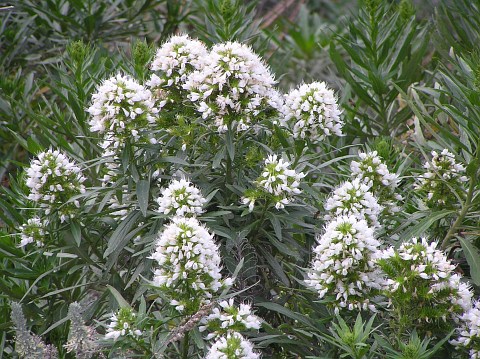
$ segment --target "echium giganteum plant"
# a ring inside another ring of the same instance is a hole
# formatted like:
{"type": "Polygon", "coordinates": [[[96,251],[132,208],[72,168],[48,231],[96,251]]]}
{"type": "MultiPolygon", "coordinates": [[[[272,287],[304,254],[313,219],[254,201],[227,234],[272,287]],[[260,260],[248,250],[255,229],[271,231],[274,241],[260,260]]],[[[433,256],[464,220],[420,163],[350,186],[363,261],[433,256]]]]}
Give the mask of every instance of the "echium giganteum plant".
{"type": "Polygon", "coordinates": [[[380,244],[374,236],[374,232],[364,219],[359,219],[353,215],[343,215],[335,218],[326,225],[324,234],[317,237],[318,245],[313,249],[314,257],[310,268],[307,273],[308,279],[305,280],[306,284],[317,292],[320,299],[325,298],[328,305],[334,308],[336,314],[343,308],[350,310],[369,310],[376,311],[375,307],[369,299],[383,287],[382,278],[375,264],[373,255],[378,249],[380,244]]]}
{"type": "Polygon", "coordinates": [[[438,335],[448,333],[452,328],[454,321],[458,321],[460,316],[472,307],[471,301],[473,294],[468,283],[462,281],[461,275],[455,272],[455,267],[440,250],[436,249],[437,242],[429,243],[425,237],[420,240],[414,237],[411,241],[402,243],[397,250],[393,246],[375,253],[376,263],[385,279],[385,283],[382,292],[389,302],[388,312],[392,320],[390,324],[398,335],[416,329],[419,334],[434,332],[438,335]]]}

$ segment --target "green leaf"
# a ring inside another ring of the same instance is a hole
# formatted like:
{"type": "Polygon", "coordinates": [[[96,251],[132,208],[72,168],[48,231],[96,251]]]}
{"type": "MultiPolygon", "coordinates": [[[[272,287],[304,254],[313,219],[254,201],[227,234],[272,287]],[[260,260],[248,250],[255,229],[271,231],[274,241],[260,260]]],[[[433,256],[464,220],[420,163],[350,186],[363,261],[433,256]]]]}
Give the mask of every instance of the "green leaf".
{"type": "Polygon", "coordinates": [[[311,322],[308,317],[305,316],[298,313],[296,313],[289,309],[276,303],[268,302],[262,302],[257,304],[257,306],[266,308],[267,309],[281,314],[289,318],[304,324],[305,325],[315,330],[317,330],[317,329],[311,322]]]}
{"type": "Polygon", "coordinates": [[[74,221],[72,221],[71,224],[71,231],[76,244],[79,248],[81,245],[81,228],[79,223],[74,221]]]}
{"type": "Polygon", "coordinates": [[[108,257],[110,254],[124,246],[126,241],[126,238],[130,239],[129,233],[136,221],[139,215],[139,212],[133,212],[128,215],[126,219],[122,221],[112,234],[108,242],[108,246],[104,254],[104,258],[108,257]]]}
{"type": "Polygon", "coordinates": [[[131,306],[129,304],[117,290],[118,289],[116,289],[110,285],[107,285],[107,288],[111,293],[117,302],[119,306],[120,307],[124,307],[131,308],[131,306]]]}
{"type": "Polygon", "coordinates": [[[139,180],[137,183],[136,192],[140,210],[144,217],[146,217],[147,210],[148,206],[149,195],[150,185],[150,181],[148,180],[139,180]]]}
{"type": "Polygon", "coordinates": [[[434,212],[424,218],[415,225],[400,235],[400,239],[410,239],[414,237],[425,234],[430,227],[436,222],[441,219],[451,214],[457,213],[453,210],[443,210],[438,212],[434,212]]]}
{"type": "Polygon", "coordinates": [[[459,236],[457,238],[461,245],[467,261],[470,267],[470,275],[475,285],[480,285],[480,253],[478,248],[477,248],[468,240],[459,236]]]}

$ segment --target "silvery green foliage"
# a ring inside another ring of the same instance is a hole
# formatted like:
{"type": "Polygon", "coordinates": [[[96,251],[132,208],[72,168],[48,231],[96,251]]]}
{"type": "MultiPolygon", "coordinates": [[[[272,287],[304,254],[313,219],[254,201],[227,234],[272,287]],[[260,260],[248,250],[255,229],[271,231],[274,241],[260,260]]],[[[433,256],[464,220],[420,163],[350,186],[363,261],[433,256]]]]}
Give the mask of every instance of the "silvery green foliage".
{"type": "Polygon", "coordinates": [[[58,358],[58,353],[56,348],[51,345],[46,345],[39,336],[31,333],[27,327],[26,321],[20,304],[11,301],[11,319],[15,327],[16,336],[15,343],[15,350],[21,358],[32,359],[54,359],[58,358]]]}
{"type": "Polygon", "coordinates": [[[218,338],[211,347],[206,356],[205,359],[257,359],[261,356],[253,350],[253,344],[242,336],[239,332],[228,332],[226,335],[218,338]]]}
{"type": "Polygon", "coordinates": [[[209,333],[206,338],[208,340],[226,333],[229,331],[233,331],[240,332],[253,329],[258,330],[261,326],[261,322],[259,318],[252,313],[251,306],[245,303],[241,303],[238,307],[234,304],[234,300],[233,298],[219,302],[217,307],[214,307],[211,313],[202,319],[199,329],[201,332],[208,331],[209,333]]]}
{"type": "Polygon", "coordinates": [[[299,187],[301,181],[306,175],[302,172],[297,173],[294,169],[290,169],[290,163],[274,154],[268,156],[264,163],[265,165],[259,177],[256,181],[256,190],[246,192],[242,200],[243,204],[249,204],[249,211],[252,211],[257,197],[263,197],[274,202],[277,209],[281,209],[294,200],[294,197],[302,192],[299,187]]]}
{"type": "Polygon", "coordinates": [[[185,179],[181,179],[179,180],[172,180],[168,186],[161,191],[161,196],[156,200],[159,205],[158,211],[166,215],[175,216],[181,216],[186,217],[200,215],[203,211],[203,206],[206,201],[199,189],[190,182],[185,179]]]}
{"type": "Polygon", "coordinates": [[[70,329],[67,343],[64,346],[68,353],[74,353],[77,359],[91,359],[100,349],[98,342],[98,335],[93,327],[85,325],[82,315],[84,310],[79,303],[75,302],[69,305],[68,317],[70,320],[70,329]]]}
{"type": "Polygon", "coordinates": [[[136,328],[136,315],[131,308],[123,307],[116,313],[112,314],[110,319],[110,323],[107,328],[107,331],[105,335],[105,339],[111,339],[116,340],[123,336],[128,336],[139,337],[142,335],[142,331],[136,328]]]}
{"type": "Polygon", "coordinates": [[[155,250],[150,257],[156,261],[158,266],[154,273],[152,284],[160,288],[171,300],[170,304],[178,311],[191,314],[197,311],[201,305],[209,302],[215,293],[225,286],[231,284],[231,279],[222,279],[221,270],[221,261],[218,246],[214,241],[214,236],[195,218],[174,217],[158,236],[155,245],[155,250]]]}
{"type": "Polygon", "coordinates": [[[460,325],[457,329],[457,337],[450,342],[454,345],[459,349],[467,349],[469,352],[470,359],[480,359],[480,302],[476,301],[475,304],[460,317],[460,325]]]}
{"type": "Polygon", "coordinates": [[[373,229],[369,227],[365,220],[350,215],[348,216],[339,216],[326,225],[324,234],[317,237],[318,244],[313,250],[315,256],[312,262],[311,269],[307,272],[308,278],[305,283],[317,292],[320,299],[326,296],[333,297],[331,304],[337,313],[343,308],[350,310],[363,310],[370,309],[375,311],[375,307],[370,303],[371,289],[382,289],[382,279],[375,265],[373,256],[381,244],[375,239],[373,229]]]}
{"type": "Polygon", "coordinates": [[[282,109],[287,125],[292,129],[294,138],[307,139],[313,143],[318,143],[330,136],[343,136],[342,129],[344,124],[340,117],[341,112],[337,104],[337,100],[332,89],[331,91],[324,82],[314,82],[309,84],[304,84],[289,92],[285,97],[285,103],[282,109]]]}
{"type": "Polygon", "coordinates": [[[350,168],[353,177],[358,178],[364,183],[370,187],[370,191],[376,196],[380,204],[384,207],[383,214],[393,214],[399,212],[401,209],[400,204],[403,198],[400,194],[395,193],[398,187],[399,181],[398,175],[391,173],[376,151],[368,152],[359,152],[359,160],[351,161],[350,168]]]}
{"type": "Polygon", "coordinates": [[[56,210],[62,223],[68,219],[77,215],[80,205],[79,201],[72,198],[85,193],[85,187],[83,183],[86,179],[83,175],[82,170],[77,164],[66,155],[58,150],[50,149],[38,154],[36,159],[32,160],[30,166],[26,171],[27,176],[26,180],[26,184],[30,191],[28,198],[36,204],[43,210],[45,215],[49,215],[56,210]]]}
{"type": "Polygon", "coordinates": [[[28,219],[26,224],[24,224],[19,228],[21,241],[19,246],[23,247],[30,243],[35,243],[39,247],[43,246],[43,242],[44,236],[48,233],[46,228],[48,224],[48,220],[43,220],[35,215],[35,217],[28,219]]]}
{"type": "Polygon", "coordinates": [[[235,128],[239,131],[248,129],[251,125],[258,121],[257,118],[270,112],[280,111],[282,100],[278,92],[274,89],[275,81],[269,70],[262,60],[246,45],[235,42],[228,42],[214,45],[208,56],[205,67],[190,74],[184,88],[190,92],[188,96],[204,120],[213,120],[214,124],[207,122],[211,127],[215,127],[219,132],[224,132],[230,127],[235,128]]]}
{"type": "Polygon", "coordinates": [[[456,162],[454,155],[445,148],[440,154],[435,151],[431,152],[432,157],[430,161],[425,162],[423,166],[426,172],[420,176],[415,188],[419,193],[425,196],[421,200],[428,208],[442,208],[458,206],[460,199],[465,197],[464,183],[469,179],[465,176],[466,170],[462,164],[456,162]]]}
{"type": "Polygon", "coordinates": [[[473,295],[468,282],[463,282],[461,276],[454,271],[455,267],[442,251],[437,249],[438,242],[428,242],[426,238],[413,238],[409,241],[402,243],[398,249],[391,247],[377,252],[375,256],[377,265],[381,268],[385,280],[382,292],[391,303],[392,313],[405,311],[405,315],[414,317],[416,322],[420,326],[435,322],[457,320],[460,315],[471,308],[473,295]],[[417,293],[413,297],[412,293],[417,293]]]}
{"type": "Polygon", "coordinates": [[[336,216],[347,215],[352,215],[361,220],[363,219],[367,221],[368,225],[374,228],[379,228],[380,224],[378,218],[383,208],[379,204],[377,200],[370,191],[370,187],[358,178],[356,178],[351,181],[348,181],[336,188],[328,198],[324,205],[325,209],[329,212],[325,216],[325,220],[333,220],[336,216]]]}
{"type": "Polygon", "coordinates": [[[161,108],[168,104],[175,105],[175,101],[180,93],[186,93],[183,87],[187,80],[189,74],[196,70],[201,70],[207,62],[208,58],[208,51],[205,45],[200,41],[196,39],[192,39],[187,35],[181,35],[179,36],[173,36],[158,49],[152,62],[150,68],[154,72],[146,85],[150,88],[155,95],[158,105],[161,108]]]}

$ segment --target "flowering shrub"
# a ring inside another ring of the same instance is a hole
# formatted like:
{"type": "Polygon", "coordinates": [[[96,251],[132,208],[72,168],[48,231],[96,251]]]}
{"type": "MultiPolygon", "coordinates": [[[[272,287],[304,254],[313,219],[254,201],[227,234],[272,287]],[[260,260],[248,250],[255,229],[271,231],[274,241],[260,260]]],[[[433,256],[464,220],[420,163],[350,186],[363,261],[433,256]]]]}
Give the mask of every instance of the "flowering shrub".
{"type": "MultiPolygon", "coordinates": [[[[27,132],[16,133],[17,145],[34,156],[31,165],[10,174],[0,197],[1,308],[1,313],[10,311],[14,328],[5,320],[0,346],[6,357],[57,357],[254,358],[412,358],[447,358],[478,357],[476,318],[480,273],[477,231],[480,205],[478,138],[477,64],[474,57],[450,51],[447,68],[428,68],[428,76],[417,77],[429,37],[427,28],[420,28],[405,1],[397,2],[366,1],[344,35],[320,39],[300,31],[286,32],[269,45],[294,46],[291,50],[253,47],[239,40],[261,39],[242,1],[211,0],[194,5],[204,7],[205,20],[195,16],[195,27],[170,22],[161,37],[167,39],[156,50],[145,42],[133,42],[131,51],[107,59],[102,52],[79,41],[71,44],[47,88],[36,88],[27,77],[19,92],[28,93],[30,85],[39,109],[25,109],[33,124],[27,132]],[[331,59],[339,71],[310,72],[307,77],[321,80],[303,84],[300,74],[293,85],[278,71],[274,74],[277,54],[294,53],[329,43],[331,59]],[[205,21],[204,42],[187,35],[169,35],[170,28],[195,29],[205,21]],[[432,159],[423,165],[417,158],[424,152],[432,152],[432,159]],[[431,151],[447,143],[451,150],[431,151]],[[7,297],[23,304],[5,303],[7,297]]],[[[23,112],[22,101],[5,103],[4,91],[14,87],[9,77],[0,79],[0,111],[23,112]]],[[[303,6],[298,26],[315,25],[318,19],[307,15],[303,6]]],[[[153,28],[157,28],[158,13],[151,13],[153,28]]],[[[168,4],[169,11],[189,10],[168,4]]]]}

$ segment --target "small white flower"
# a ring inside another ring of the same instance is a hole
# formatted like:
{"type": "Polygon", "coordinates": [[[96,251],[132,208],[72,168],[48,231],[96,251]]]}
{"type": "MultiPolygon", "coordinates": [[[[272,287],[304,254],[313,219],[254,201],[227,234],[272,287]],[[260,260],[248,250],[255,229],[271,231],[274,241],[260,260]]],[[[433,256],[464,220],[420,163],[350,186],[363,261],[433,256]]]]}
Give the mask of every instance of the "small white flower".
{"type": "Polygon", "coordinates": [[[174,217],[157,238],[155,250],[149,258],[154,259],[157,263],[157,268],[154,272],[153,284],[176,300],[170,303],[182,312],[188,305],[192,311],[198,310],[201,305],[212,298],[213,294],[225,286],[221,273],[221,261],[218,248],[214,241],[214,236],[195,218],[174,217]]]}
{"type": "Polygon", "coordinates": [[[340,118],[341,111],[339,110],[334,93],[324,82],[313,82],[315,83],[301,85],[298,89],[295,89],[285,96],[285,104],[282,110],[286,121],[292,129],[294,138],[308,139],[313,143],[319,143],[325,138],[333,135],[342,136],[342,128],[344,123],[340,118]]]}
{"type": "Polygon", "coordinates": [[[172,180],[168,187],[162,190],[161,195],[157,200],[159,206],[158,211],[164,214],[172,216],[195,216],[201,214],[203,211],[203,206],[206,201],[199,189],[192,185],[191,182],[184,179],[172,180]]]}
{"type": "Polygon", "coordinates": [[[470,358],[472,359],[476,359],[480,358],[480,303],[478,300],[475,304],[460,317],[460,325],[457,329],[458,337],[450,342],[458,348],[464,348],[469,350],[470,358]]]}
{"type": "MultiPolygon", "coordinates": [[[[301,180],[306,176],[302,172],[298,173],[294,170],[290,169],[290,163],[278,158],[277,155],[269,155],[265,162],[265,166],[256,182],[259,189],[271,195],[275,203],[275,207],[278,209],[284,208],[284,206],[292,201],[294,196],[300,194],[301,190],[299,187],[301,180]]],[[[252,200],[249,200],[251,206],[252,200]]],[[[246,204],[249,201],[244,200],[246,204]]]]}
{"type": "Polygon", "coordinates": [[[48,225],[48,221],[40,219],[40,218],[35,216],[35,217],[28,219],[26,224],[20,226],[20,235],[21,241],[19,245],[21,247],[23,247],[30,243],[35,243],[39,247],[43,246],[44,237],[47,232],[46,227],[48,225]]]}
{"type": "Polygon", "coordinates": [[[393,214],[399,212],[401,209],[399,202],[403,199],[401,195],[395,193],[398,186],[399,180],[398,175],[391,173],[378,154],[376,150],[368,153],[360,152],[358,161],[351,161],[350,168],[353,177],[358,178],[369,187],[371,192],[376,196],[379,202],[384,208],[384,214],[393,214]]]}
{"type": "Polygon", "coordinates": [[[391,247],[377,253],[375,261],[383,271],[386,279],[383,290],[384,294],[389,300],[394,308],[402,303],[396,298],[403,298],[402,292],[397,295],[397,291],[412,292],[412,307],[418,308],[418,313],[410,313],[417,316],[418,323],[425,323],[434,319],[439,320],[446,316],[455,320],[460,314],[471,307],[472,293],[468,284],[461,282],[461,276],[454,272],[455,267],[442,251],[437,249],[437,242],[429,243],[425,237],[420,240],[413,238],[409,241],[402,243],[398,249],[391,247]],[[436,312],[429,313],[431,316],[442,308],[444,312],[440,312],[437,317],[421,317],[422,308],[436,308],[436,312]]]}
{"type": "Polygon", "coordinates": [[[325,209],[329,212],[325,217],[326,220],[330,220],[341,215],[352,215],[360,219],[365,219],[371,227],[378,228],[380,225],[378,219],[378,217],[383,208],[383,207],[379,205],[378,201],[370,191],[370,187],[364,183],[358,178],[356,178],[351,181],[347,181],[334,190],[324,205],[325,209]]]}
{"type": "Polygon", "coordinates": [[[234,332],[229,332],[226,336],[220,337],[211,347],[205,358],[206,359],[257,359],[261,356],[253,350],[253,344],[242,336],[240,333],[234,332]]]}
{"type": "Polygon", "coordinates": [[[222,335],[227,331],[231,330],[240,332],[251,329],[260,330],[261,323],[260,319],[252,313],[250,304],[242,303],[237,307],[234,303],[234,298],[229,299],[231,300],[219,302],[220,308],[216,307],[213,309],[211,314],[203,318],[201,322],[202,326],[198,327],[200,331],[208,330],[210,333],[206,339],[210,339],[216,336],[222,335]]]}
{"type": "Polygon", "coordinates": [[[381,244],[374,237],[374,233],[365,220],[350,215],[348,216],[339,216],[325,226],[325,233],[317,238],[318,245],[313,250],[315,254],[306,284],[318,292],[320,299],[327,295],[334,297],[333,307],[337,310],[341,308],[356,309],[372,309],[368,298],[368,294],[372,288],[380,289],[383,282],[374,265],[373,255],[381,244]]]}
{"type": "Polygon", "coordinates": [[[427,207],[432,208],[439,207],[443,209],[447,206],[451,207],[458,205],[458,197],[465,197],[465,192],[464,183],[469,179],[465,176],[466,168],[455,161],[455,156],[446,149],[439,154],[435,151],[431,151],[432,157],[431,161],[425,163],[423,167],[426,171],[423,175],[419,177],[418,182],[414,187],[418,192],[425,195],[423,201],[427,207]]]}
{"type": "Polygon", "coordinates": [[[117,314],[112,314],[110,319],[111,321],[106,330],[105,339],[111,339],[116,340],[122,336],[130,336],[137,337],[142,335],[142,331],[135,329],[136,315],[131,308],[122,307],[117,314]]]}
{"type": "Polygon", "coordinates": [[[57,150],[48,149],[48,151],[39,153],[36,159],[32,160],[30,167],[26,171],[27,176],[26,184],[30,191],[28,199],[36,203],[49,215],[52,211],[57,210],[60,218],[62,222],[78,213],[78,207],[74,201],[71,201],[72,197],[79,195],[85,192],[85,187],[83,183],[86,179],[83,175],[80,167],[65,154],[57,150]]]}
{"type": "Polygon", "coordinates": [[[280,96],[274,88],[275,80],[267,67],[262,61],[248,46],[234,42],[228,42],[215,45],[207,57],[205,67],[190,74],[183,88],[191,93],[188,96],[204,119],[214,119],[214,125],[219,132],[225,132],[230,125],[238,131],[247,130],[253,121],[258,121],[259,116],[264,116],[273,109],[278,112],[282,105],[280,96]]]}

